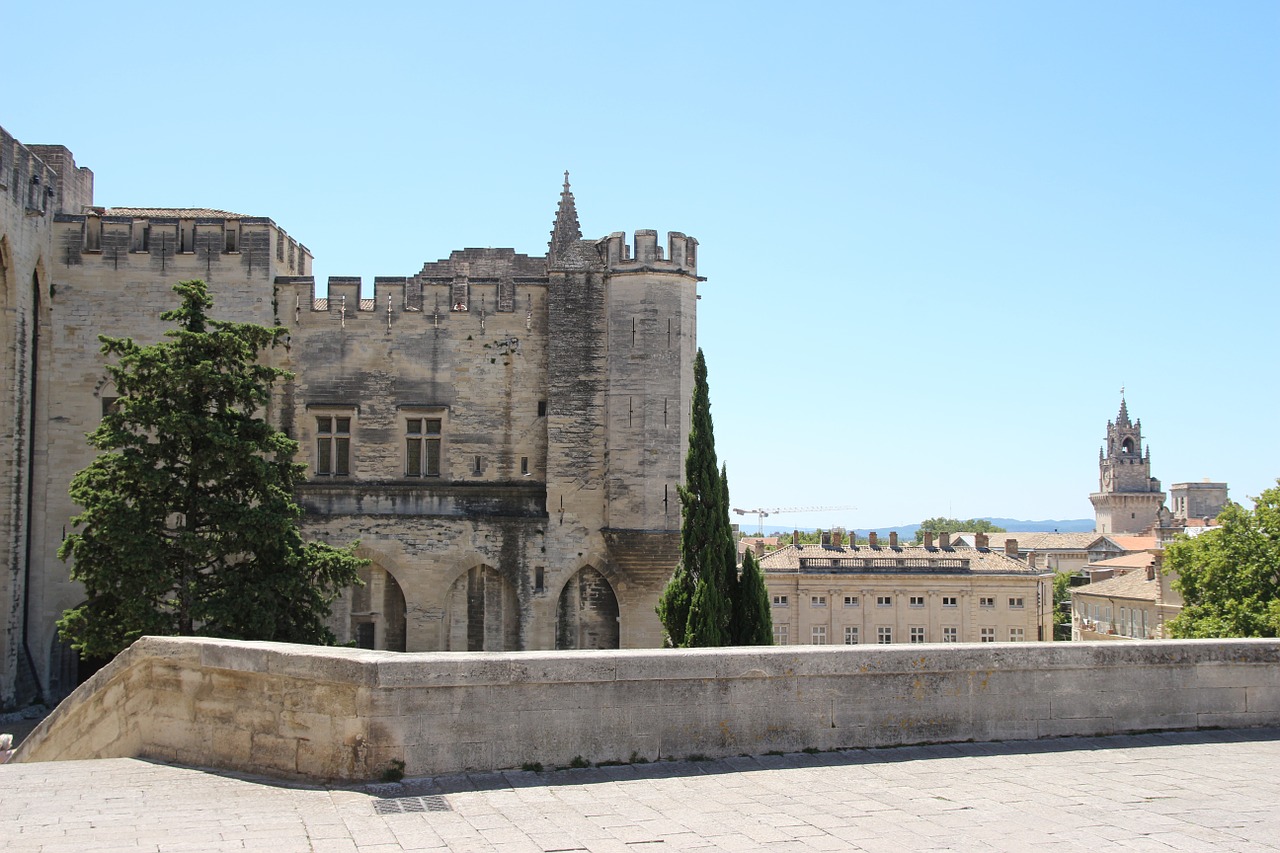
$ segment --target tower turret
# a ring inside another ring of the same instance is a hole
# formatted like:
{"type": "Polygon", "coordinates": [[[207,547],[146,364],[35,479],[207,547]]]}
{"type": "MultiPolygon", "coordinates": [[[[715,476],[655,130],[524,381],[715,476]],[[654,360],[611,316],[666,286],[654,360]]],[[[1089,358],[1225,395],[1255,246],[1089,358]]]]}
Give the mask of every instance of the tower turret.
{"type": "Polygon", "coordinates": [[[1099,457],[1099,491],[1089,497],[1095,508],[1098,533],[1142,533],[1156,522],[1156,514],[1165,499],[1159,480],[1150,475],[1150,448],[1142,445],[1141,420],[1131,421],[1123,393],[1117,420],[1108,423],[1105,443],[1099,457]]]}

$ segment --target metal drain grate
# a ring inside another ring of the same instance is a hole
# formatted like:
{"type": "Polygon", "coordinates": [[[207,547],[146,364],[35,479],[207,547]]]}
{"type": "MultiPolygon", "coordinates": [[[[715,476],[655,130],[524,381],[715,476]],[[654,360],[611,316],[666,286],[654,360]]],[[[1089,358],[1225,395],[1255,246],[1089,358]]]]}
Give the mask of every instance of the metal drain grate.
{"type": "Polygon", "coordinates": [[[442,795],[427,795],[375,800],[374,805],[375,814],[381,815],[409,813],[440,812],[452,811],[451,807],[442,795]]]}

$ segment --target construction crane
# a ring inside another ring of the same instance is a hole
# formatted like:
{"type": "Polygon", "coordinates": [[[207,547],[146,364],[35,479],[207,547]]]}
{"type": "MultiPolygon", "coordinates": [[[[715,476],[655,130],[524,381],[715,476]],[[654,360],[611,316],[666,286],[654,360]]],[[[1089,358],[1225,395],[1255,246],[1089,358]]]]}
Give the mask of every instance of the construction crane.
{"type": "Polygon", "coordinates": [[[785,513],[857,510],[855,506],[812,506],[805,507],[767,508],[746,509],[732,508],[733,512],[739,515],[753,514],[757,516],[758,535],[763,535],[763,518],[772,515],[785,513]]]}

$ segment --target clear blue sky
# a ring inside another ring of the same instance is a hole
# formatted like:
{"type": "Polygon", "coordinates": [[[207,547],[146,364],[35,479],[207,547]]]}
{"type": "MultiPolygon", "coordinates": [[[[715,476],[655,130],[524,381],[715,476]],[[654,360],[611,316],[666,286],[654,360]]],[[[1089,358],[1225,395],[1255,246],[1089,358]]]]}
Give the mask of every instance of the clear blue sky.
{"type": "Polygon", "coordinates": [[[1280,477],[1277,329],[1280,323],[1280,10],[1278,2],[1071,2],[420,4],[9,4],[5,31],[22,34],[0,102],[0,123],[25,143],[65,143],[96,174],[99,205],[207,206],[271,217],[316,254],[316,275],[407,275],[456,248],[490,244],[543,255],[564,169],[570,169],[585,236],[646,228],[685,231],[701,241],[699,341],[708,359],[713,414],[735,506],[856,505],[857,511],[778,517],[797,526],[887,527],[937,515],[1090,518],[1098,449],[1124,386],[1163,483],[1224,479],[1242,502],[1280,477]]]}

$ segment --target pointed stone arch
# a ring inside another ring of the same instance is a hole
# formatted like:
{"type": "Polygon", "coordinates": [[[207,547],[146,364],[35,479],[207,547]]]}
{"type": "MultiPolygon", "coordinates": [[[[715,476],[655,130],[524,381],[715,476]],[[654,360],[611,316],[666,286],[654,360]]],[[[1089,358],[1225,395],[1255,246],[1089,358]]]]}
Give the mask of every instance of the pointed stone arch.
{"type": "Polygon", "coordinates": [[[620,647],[620,610],[616,593],[606,576],[591,565],[583,567],[568,580],[562,589],[558,601],[556,615],[556,649],[616,649],[620,647]]]}
{"type": "Polygon", "coordinates": [[[444,605],[444,649],[452,651],[497,651],[520,650],[521,617],[516,586],[494,567],[484,563],[475,565],[458,575],[446,594],[444,605]]]}
{"type": "Polygon", "coordinates": [[[358,648],[406,651],[407,631],[405,595],[394,575],[375,561],[358,569],[363,585],[352,589],[350,636],[358,648]]]}

